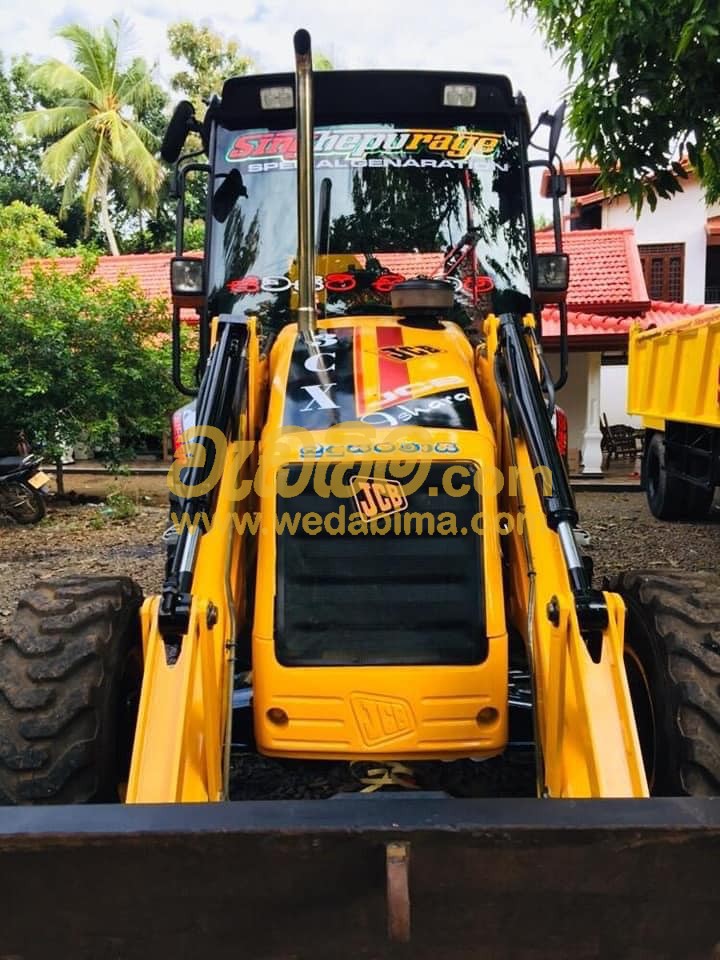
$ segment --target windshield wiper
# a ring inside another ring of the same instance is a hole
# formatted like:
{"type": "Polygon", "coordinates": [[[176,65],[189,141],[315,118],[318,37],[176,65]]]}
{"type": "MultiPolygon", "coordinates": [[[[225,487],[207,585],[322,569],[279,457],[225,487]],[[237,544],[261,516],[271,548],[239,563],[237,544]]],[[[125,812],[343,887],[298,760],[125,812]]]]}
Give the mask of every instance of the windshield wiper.
{"type": "Polygon", "coordinates": [[[331,178],[325,177],[321,182],[319,192],[318,219],[318,225],[316,243],[317,252],[319,256],[329,256],[330,218],[332,183],[331,178]]]}

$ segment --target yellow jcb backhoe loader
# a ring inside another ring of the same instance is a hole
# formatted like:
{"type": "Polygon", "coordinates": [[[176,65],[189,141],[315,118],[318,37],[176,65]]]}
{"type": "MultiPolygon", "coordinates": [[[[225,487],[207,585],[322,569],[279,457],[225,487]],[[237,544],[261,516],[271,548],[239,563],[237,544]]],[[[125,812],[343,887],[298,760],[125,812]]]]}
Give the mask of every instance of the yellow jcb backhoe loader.
{"type": "Polygon", "coordinates": [[[541,304],[563,301],[568,272],[555,202],[556,253],[535,254],[529,184],[532,163],[550,168],[556,201],[564,185],[554,166],[561,114],[540,118],[551,129],[544,159],[528,161],[531,132],[524,101],[501,75],[382,71],[312,73],[309,35],[295,35],[296,73],[229,79],[200,123],[187,103],[177,107],[162,152],[176,167],[178,246],[172,269],[176,379],[181,388],[180,309],[198,309],[200,382],[186,439],[189,462],[174,469],[167,578],[159,595],[146,598],[127,577],[61,577],[40,582],[24,596],[0,648],[0,794],[7,804],[0,815],[0,955],[7,957],[235,957],[262,958],[417,957],[708,957],[718,941],[719,753],[720,604],[713,578],[629,572],[612,588],[598,589],[576,543],[577,513],[551,424],[555,393],[567,374],[567,322],[559,378],[554,384],[542,351],[541,304]],[[426,764],[434,770],[434,790],[347,792],[328,800],[233,802],[229,785],[233,743],[283,761],[361,765],[370,782],[422,786],[426,764]],[[190,173],[208,177],[207,237],[203,259],[182,254],[184,181],[190,173]],[[509,783],[484,771],[519,767],[528,758],[533,797],[512,788],[463,799],[451,787],[455,764],[469,764],[481,784],[509,783]],[[199,134],[208,162],[181,152],[190,131],[199,134]]]}

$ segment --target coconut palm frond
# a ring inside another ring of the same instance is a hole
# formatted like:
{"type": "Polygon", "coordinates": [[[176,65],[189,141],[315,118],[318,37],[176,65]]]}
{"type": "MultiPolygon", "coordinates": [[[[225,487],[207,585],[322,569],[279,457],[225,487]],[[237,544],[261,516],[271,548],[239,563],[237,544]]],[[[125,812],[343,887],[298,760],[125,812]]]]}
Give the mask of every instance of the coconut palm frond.
{"type": "Polygon", "coordinates": [[[141,191],[149,194],[156,193],[159,188],[162,177],[162,170],[161,166],[148,149],[134,128],[133,124],[123,121],[120,133],[122,141],[125,160],[125,165],[141,191]]]}
{"type": "Polygon", "coordinates": [[[148,151],[153,154],[159,149],[161,139],[151,132],[144,124],[137,120],[126,118],[125,122],[136,134],[148,151]]]}
{"type": "Polygon", "coordinates": [[[87,76],[74,67],[55,59],[51,59],[38,66],[30,73],[30,81],[44,91],[49,92],[56,96],[60,94],[72,98],[83,99],[95,104],[100,103],[102,86],[94,83],[92,77],[87,76]]]}
{"type": "Polygon", "coordinates": [[[123,120],[116,111],[110,110],[101,115],[98,119],[101,121],[107,140],[111,157],[114,163],[121,167],[126,165],[125,147],[123,142],[122,129],[124,124],[123,120]]]}
{"type": "Polygon", "coordinates": [[[113,73],[117,43],[104,28],[98,35],[76,24],[65,27],[59,31],[59,35],[68,40],[73,48],[73,59],[80,69],[81,74],[99,90],[107,89],[113,73]]]}
{"type": "Polygon", "coordinates": [[[79,158],[86,161],[93,155],[98,139],[94,117],[80,124],[47,149],[42,160],[42,169],[54,183],[58,184],[64,181],[73,158],[79,158]]]}
{"type": "Polygon", "coordinates": [[[44,139],[63,135],[69,130],[80,125],[90,118],[90,105],[81,101],[76,105],[63,104],[57,107],[32,111],[21,115],[18,121],[19,128],[26,136],[44,139]]]}
{"type": "Polygon", "coordinates": [[[87,219],[91,215],[97,199],[102,197],[106,191],[110,172],[110,165],[108,155],[107,144],[103,139],[99,139],[92,159],[88,167],[86,184],[83,197],[83,205],[87,219]]]}
{"type": "Polygon", "coordinates": [[[157,197],[155,193],[142,190],[134,179],[126,174],[121,174],[113,178],[112,186],[118,201],[131,213],[142,211],[154,212],[157,206],[157,197]]]}
{"type": "Polygon", "coordinates": [[[78,193],[79,183],[84,173],[86,168],[80,157],[77,156],[72,158],[68,166],[61,201],[60,217],[63,218],[67,211],[72,205],[78,193]]]}
{"type": "Polygon", "coordinates": [[[120,77],[116,89],[117,97],[137,112],[139,112],[146,108],[151,101],[155,90],[150,70],[143,58],[135,58],[129,67],[120,77]]]}

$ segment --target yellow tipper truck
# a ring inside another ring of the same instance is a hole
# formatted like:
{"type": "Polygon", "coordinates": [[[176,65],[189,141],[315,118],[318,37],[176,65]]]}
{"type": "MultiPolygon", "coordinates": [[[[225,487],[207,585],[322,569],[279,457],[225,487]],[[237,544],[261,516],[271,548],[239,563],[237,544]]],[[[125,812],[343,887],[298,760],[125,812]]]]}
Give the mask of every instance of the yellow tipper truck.
{"type": "Polygon", "coordinates": [[[172,470],[173,522],[163,589],[147,599],[127,576],[56,576],[23,594],[0,639],[0,913],[0,957],[243,958],[275,960],[653,957],[709,957],[719,941],[717,864],[720,853],[718,680],[720,640],[717,579],[635,571],[600,589],[576,542],[577,511],[551,423],[556,390],[542,353],[541,304],[560,303],[565,369],[568,259],[559,248],[562,178],[553,167],[562,115],[547,116],[531,131],[524,100],[504,77],[486,74],[383,71],[312,73],[309,34],[297,31],[295,73],[229,79],[200,122],[187,102],[175,109],[161,152],[176,168],[179,243],[172,267],[176,381],[196,398],[185,442],[187,463],[172,470]],[[237,751],[291,774],[300,768],[364,771],[351,790],[323,799],[234,801],[231,786],[249,768],[237,751]],[[551,169],[558,250],[536,255],[529,184],[532,163],[551,169]],[[207,236],[202,259],[183,254],[184,179],[191,173],[208,178],[207,236]],[[200,309],[198,386],[181,383],[180,308],[200,309]],[[528,141],[549,125],[549,146],[539,160],[528,160],[528,141]],[[184,145],[190,132],[199,134],[206,160],[184,145]]]}
{"type": "Polygon", "coordinates": [[[701,519],[707,516],[712,502],[715,488],[720,482],[720,309],[713,309],[665,327],[643,332],[636,326],[631,332],[629,350],[628,412],[644,417],[645,429],[642,478],[650,510],[659,519],[701,519]]]}

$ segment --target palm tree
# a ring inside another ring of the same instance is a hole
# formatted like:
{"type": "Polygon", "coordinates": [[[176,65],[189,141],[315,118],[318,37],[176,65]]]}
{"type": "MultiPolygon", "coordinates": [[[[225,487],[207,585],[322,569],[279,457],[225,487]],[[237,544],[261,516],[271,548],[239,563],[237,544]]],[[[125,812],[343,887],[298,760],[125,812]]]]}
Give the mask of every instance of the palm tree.
{"type": "Polygon", "coordinates": [[[121,28],[118,20],[112,20],[114,30],[102,29],[97,35],[77,25],[66,26],[58,33],[73,46],[73,63],[67,64],[55,59],[48,60],[33,71],[31,80],[59,105],[24,114],[20,121],[27,135],[55,141],[43,154],[42,169],[55,184],[64,184],[61,213],[68,208],[78,194],[82,194],[87,225],[97,204],[100,220],[112,255],[120,254],[109,214],[109,196],[112,180],[121,176],[146,210],[155,205],[163,171],[151,152],[156,146],[154,137],[138,119],[156,89],[143,59],[135,58],[125,70],[121,69],[119,54],[121,28]]]}

